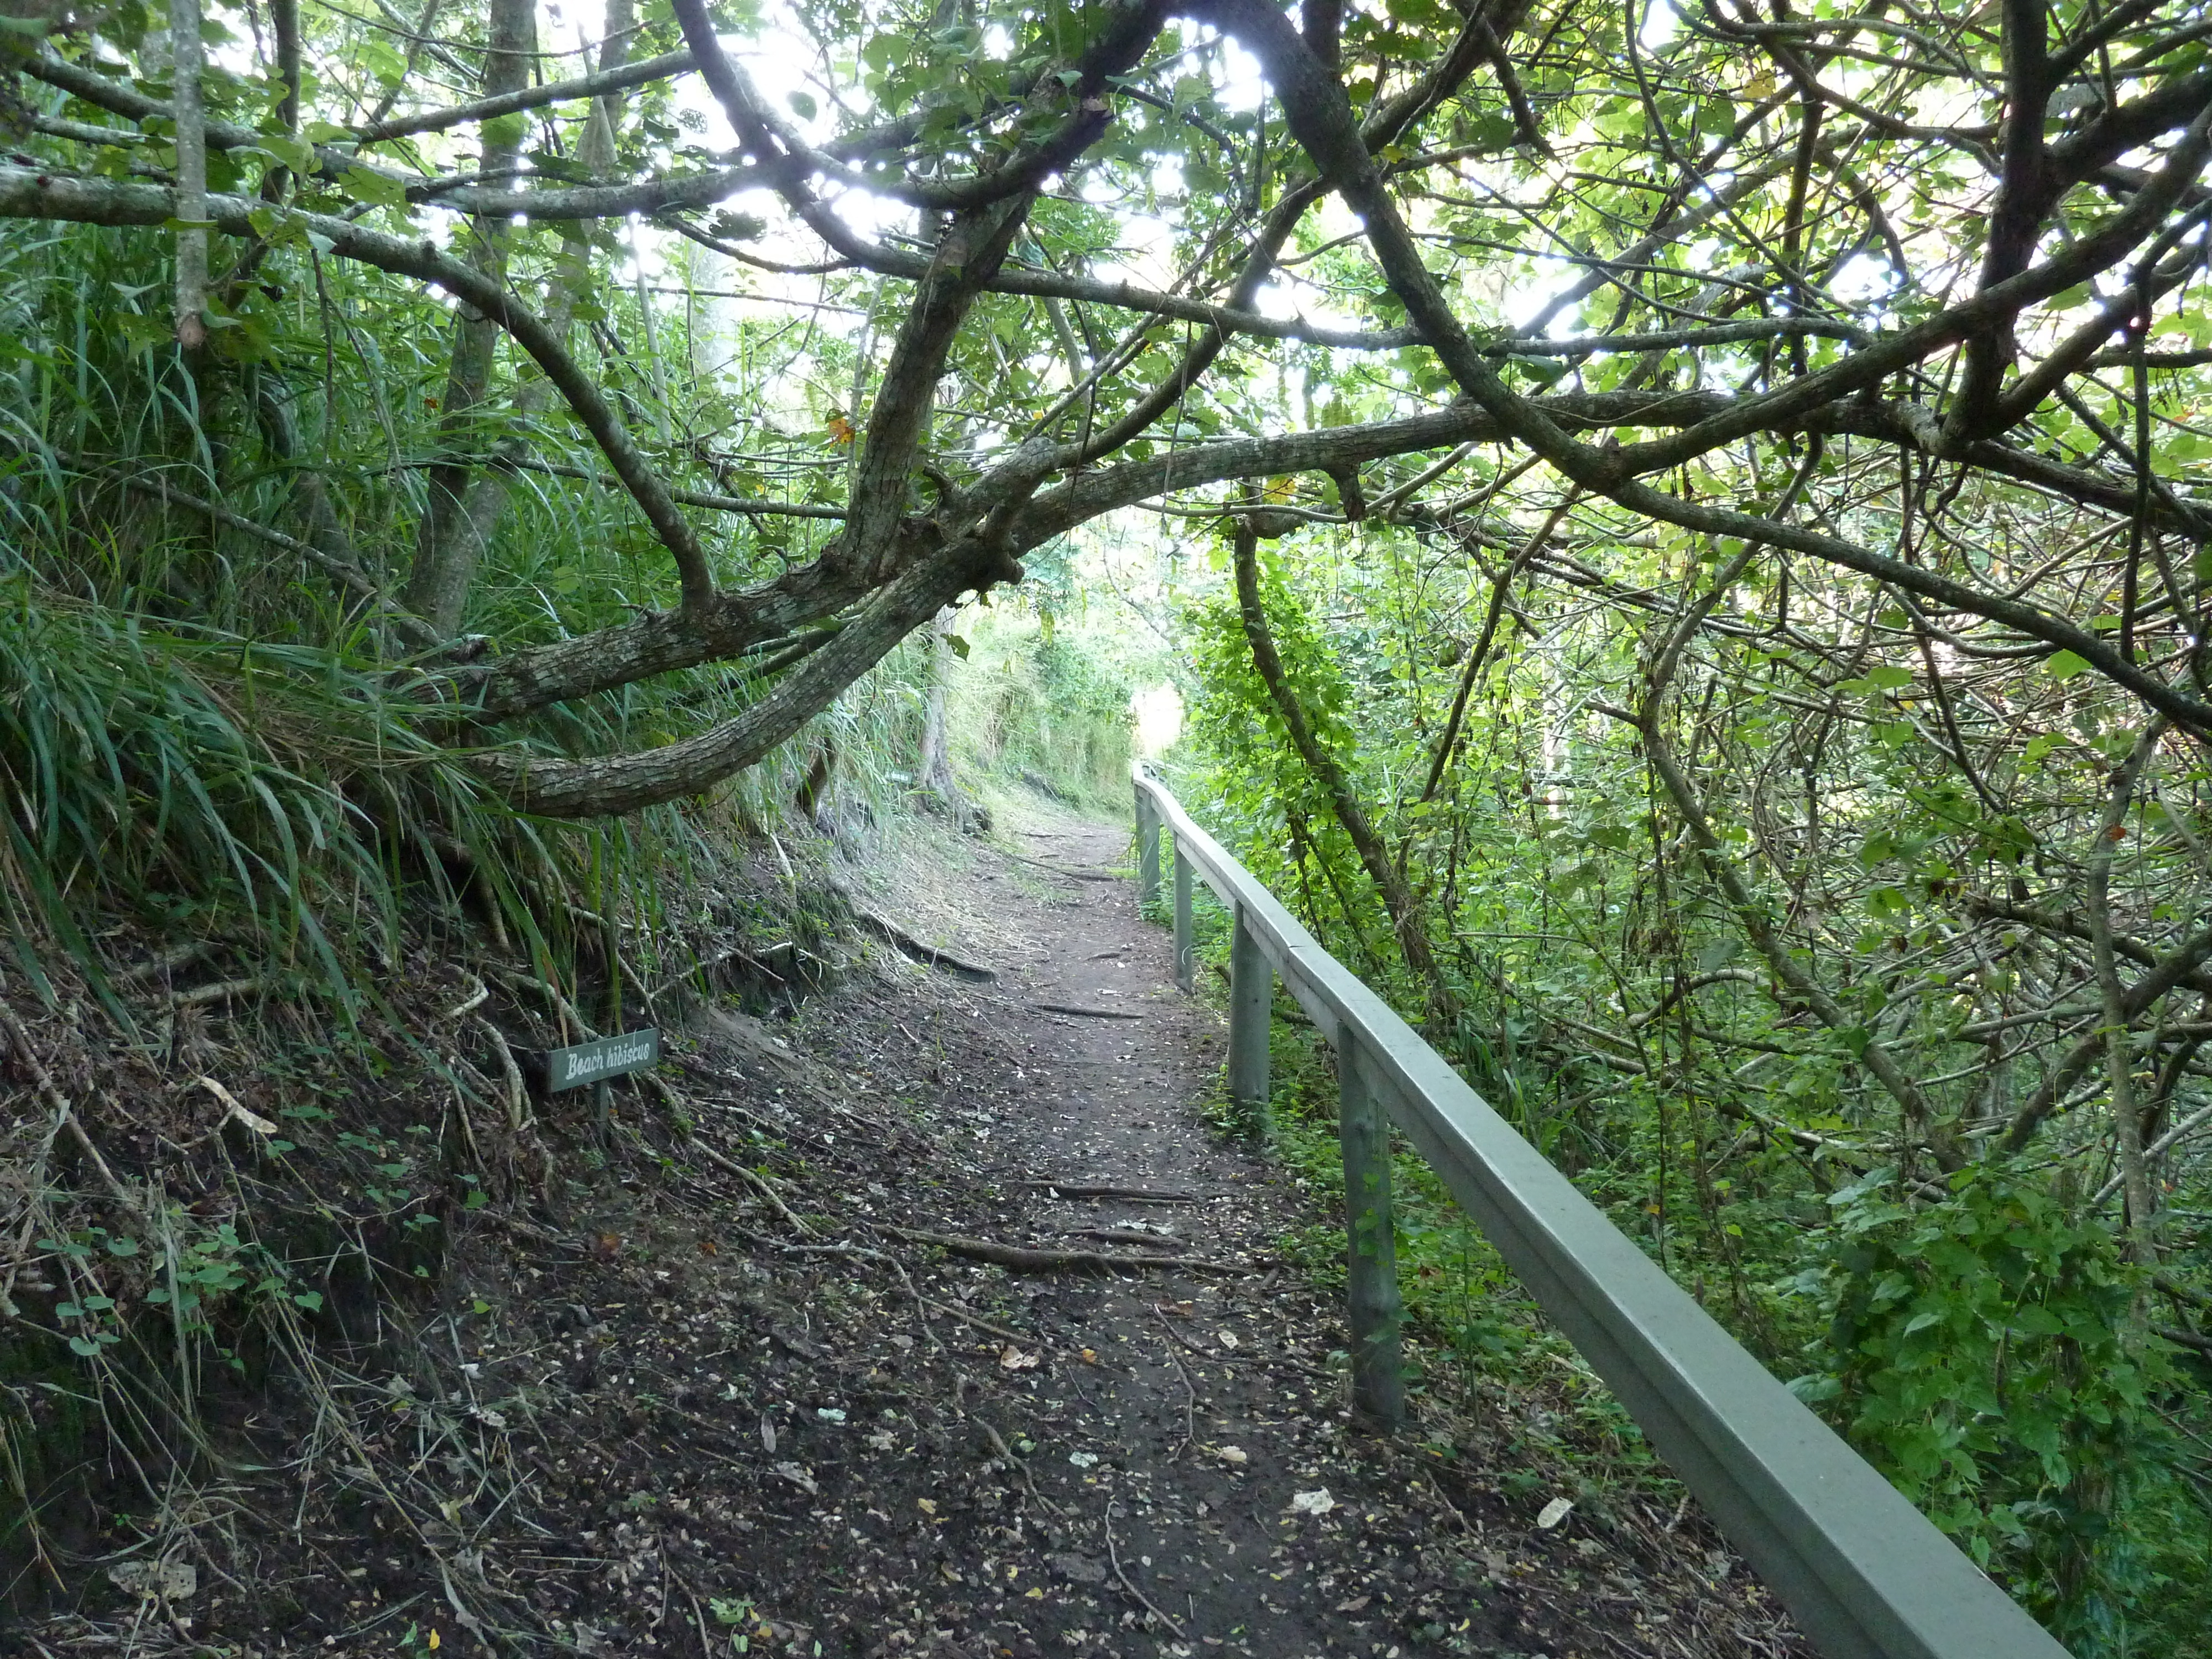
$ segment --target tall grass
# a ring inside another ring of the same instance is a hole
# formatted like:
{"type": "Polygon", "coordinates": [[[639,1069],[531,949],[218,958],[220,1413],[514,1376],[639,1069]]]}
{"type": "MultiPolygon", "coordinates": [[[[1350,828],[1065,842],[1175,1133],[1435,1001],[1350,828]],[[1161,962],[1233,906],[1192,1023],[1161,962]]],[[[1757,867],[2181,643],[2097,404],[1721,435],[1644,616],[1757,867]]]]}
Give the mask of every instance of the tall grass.
{"type": "MultiPolygon", "coordinates": [[[[392,591],[411,558],[452,314],[421,292],[352,267],[266,264],[211,360],[188,367],[166,337],[164,240],[150,234],[81,228],[46,228],[0,243],[0,780],[8,830],[0,843],[0,911],[16,963],[44,991],[47,951],[62,949],[98,989],[108,977],[96,938],[118,925],[222,939],[354,1011],[410,914],[462,915],[460,886],[477,914],[554,970],[571,911],[628,916],[651,952],[669,883],[722,843],[724,813],[671,808],[609,825],[534,823],[475,786],[451,727],[434,731],[393,684],[357,601],[310,562],[160,499],[155,483],[264,526],[298,534],[297,470],[319,472],[362,574],[392,591]],[[290,456],[270,441],[264,415],[281,405],[297,436],[290,456]]],[[[505,480],[510,506],[483,567],[465,626],[504,650],[586,632],[667,601],[674,590],[664,553],[618,489],[522,472],[505,480]]],[[[622,691],[484,735],[571,754],[649,747],[726,708],[725,677],[707,670],[622,691]]],[[[823,722],[854,760],[902,738],[902,717],[863,692],[823,722]]],[[[774,823],[809,758],[805,744],[732,792],[741,823],[774,823]]],[[[593,469],[591,446],[556,404],[530,435],[543,458],[593,469]]],[[[724,580],[746,581],[775,556],[738,526],[721,547],[724,580]]],[[[886,768],[848,766],[856,781],[886,768]]]]}
{"type": "Polygon", "coordinates": [[[8,805],[4,900],[17,962],[43,986],[35,940],[61,943],[99,986],[106,975],[83,931],[88,913],[121,915],[155,934],[233,935],[272,961],[315,975],[348,1008],[356,1001],[350,961],[393,954],[400,915],[392,836],[407,794],[465,836],[481,831],[483,813],[454,761],[422,739],[370,675],[329,653],[179,627],[53,592],[22,567],[0,574],[0,778],[8,805]],[[334,927],[348,934],[343,953],[333,943],[334,927]]]}

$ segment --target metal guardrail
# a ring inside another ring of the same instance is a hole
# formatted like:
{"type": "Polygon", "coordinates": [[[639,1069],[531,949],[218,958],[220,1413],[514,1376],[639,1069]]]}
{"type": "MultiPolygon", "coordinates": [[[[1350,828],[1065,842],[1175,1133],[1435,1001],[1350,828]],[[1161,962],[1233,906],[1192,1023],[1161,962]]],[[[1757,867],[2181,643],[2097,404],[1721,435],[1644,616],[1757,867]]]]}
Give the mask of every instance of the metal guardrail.
{"type": "Polygon", "coordinates": [[[1419,1036],[1321,946],[1273,896],[1194,822],[1162,785],[1133,766],[1143,897],[1151,902],[1161,889],[1159,830],[1172,832],[1176,982],[1192,988],[1192,880],[1202,879],[1233,913],[1229,1085],[1233,1099],[1263,1114],[1267,1096],[1271,976],[1277,976],[1336,1052],[1346,1179],[1355,1406],[1386,1428],[1403,1419],[1389,1191],[1389,1123],[1395,1123],[1423,1154],[1534,1297],[1617,1395],[1664,1459],[1828,1659],[2066,1659],[2066,1650],[1740,1345],[1483,1100],[1419,1036]]]}

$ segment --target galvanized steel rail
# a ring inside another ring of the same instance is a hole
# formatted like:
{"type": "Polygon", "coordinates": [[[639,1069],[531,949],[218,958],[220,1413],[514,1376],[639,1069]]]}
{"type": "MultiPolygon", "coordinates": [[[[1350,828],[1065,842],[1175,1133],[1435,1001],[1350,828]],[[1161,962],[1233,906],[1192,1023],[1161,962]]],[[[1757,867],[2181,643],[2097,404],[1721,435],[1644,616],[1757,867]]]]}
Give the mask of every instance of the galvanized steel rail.
{"type": "Polygon", "coordinates": [[[1279,978],[1336,1052],[1348,1200],[1355,1405],[1386,1427],[1403,1418],[1386,1116],[1418,1147],[1535,1298],[1618,1396],[1669,1465],[1828,1659],[2065,1659],[2065,1650],[1744,1349],[1491,1108],[1419,1036],[1321,946],[1274,897],[1188,817],[1171,793],[1133,767],[1141,892],[1149,903],[1161,890],[1159,830],[1173,836],[1176,982],[1192,988],[1192,879],[1201,878],[1233,914],[1229,1078],[1231,1097],[1254,1112],[1266,1111],[1271,976],[1279,978]]]}

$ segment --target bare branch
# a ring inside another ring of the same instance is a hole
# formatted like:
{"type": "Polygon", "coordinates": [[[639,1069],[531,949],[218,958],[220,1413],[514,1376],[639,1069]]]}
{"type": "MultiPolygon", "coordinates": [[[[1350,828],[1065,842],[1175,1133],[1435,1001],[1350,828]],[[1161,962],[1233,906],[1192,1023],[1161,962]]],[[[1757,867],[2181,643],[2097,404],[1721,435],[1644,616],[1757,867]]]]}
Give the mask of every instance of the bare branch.
{"type": "Polygon", "coordinates": [[[386,142],[560,103],[595,97],[684,75],[695,67],[691,52],[686,48],[609,70],[526,88],[517,91],[367,124],[352,130],[362,143],[386,142]]]}

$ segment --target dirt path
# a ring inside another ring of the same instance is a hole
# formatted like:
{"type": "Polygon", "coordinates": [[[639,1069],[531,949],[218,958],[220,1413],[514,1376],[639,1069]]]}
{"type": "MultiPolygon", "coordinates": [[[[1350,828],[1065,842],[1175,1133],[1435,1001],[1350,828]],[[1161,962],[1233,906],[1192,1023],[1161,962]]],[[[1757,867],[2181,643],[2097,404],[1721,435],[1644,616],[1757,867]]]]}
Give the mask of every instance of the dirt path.
{"type": "MultiPolygon", "coordinates": [[[[882,1551],[921,1581],[861,1653],[1184,1655],[1212,1650],[1273,1656],[1731,1654],[1790,1651],[1771,1605],[1708,1534],[1631,1507],[1540,1530],[1535,1517],[1556,1491],[1522,1466],[1511,1499],[1481,1459],[1513,1440],[1512,1422],[1469,1425],[1431,1406],[1426,1431],[1387,1444],[1355,1431],[1345,1400],[1340,1311],[1273,1254],[1284,1235],[1322,1218],[1275,1166],[1211,1128],[1202,1109],[1217,1089],[1225,1026],[1216,1008],[1173,989],[1170,937],[1139,916],[1133,883],[1091,878],[1127,859],[1127,830],[1039,811],[1001,829],[1018,856],[980,851],[966,872],[937,866],[902,883],[912,926],[1000,969],[996,982],[959,994],[934,1021],[945,1106],[988,1212],[946,1194],[915,1193],[907,1225],[1037,1246],[1182,1255],[1245,1266],[1247,1272],[1020,1274],[950,1256],[924,1297],[975,1313],[976,1325],[941,1319],[930,1338],[968,1352],[957,1384],[969,1415],[1025,1467],[994,1461],[1004,1498],[935,1498],[925,1548],[882,1551]],[[1159,1200],[1077,1193],[1080,1186],[1176,1194],[1159,1200]]],[[[1534,1388],[1510,1407],[1543,1417],[1559,1401],[1534,1388]]]]}

